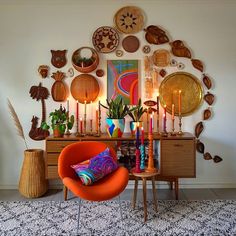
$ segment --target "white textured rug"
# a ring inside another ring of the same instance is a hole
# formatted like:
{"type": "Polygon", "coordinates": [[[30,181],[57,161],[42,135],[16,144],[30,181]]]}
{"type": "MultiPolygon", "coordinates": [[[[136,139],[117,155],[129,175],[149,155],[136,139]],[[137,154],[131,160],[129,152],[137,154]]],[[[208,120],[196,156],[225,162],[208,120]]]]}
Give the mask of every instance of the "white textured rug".
{"type": "MultiPolygon", "coordinates": [[[[122,201],[123,216],[124,220],[121,222],[119,209],[119,205],[117,201],[111,201],[100,203],[95,203],[83,201],[81,212],[81,220],[80,235],[100,235],[104,236],[123,235],[138,235],[142,236],[161,235],[230,235],[236,235],[236,201],[232,200],[216,200],[194,201],[185,201],[161,200],[157,202],[159,207],[157,214],[153,209],[152,203],[148,204],[148,221],[144,224],[143,217],[143,209],[140,201],[135,210],[132,210],[130,201],[122,201]]],[[[61,235],[76,235],[78,204],[76,201],[57,202],[43,201],[23,201],[19,202],[0,202],[0,236],[21,236],[61,235]]]]}

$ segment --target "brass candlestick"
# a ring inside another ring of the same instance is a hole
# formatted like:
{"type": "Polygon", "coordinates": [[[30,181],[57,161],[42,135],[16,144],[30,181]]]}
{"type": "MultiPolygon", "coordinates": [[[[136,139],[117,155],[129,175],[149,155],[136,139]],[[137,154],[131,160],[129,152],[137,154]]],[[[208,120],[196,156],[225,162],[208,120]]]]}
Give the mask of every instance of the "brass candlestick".
{"type": "Polygon", "coordinates": [[[155,167],[154,166],[153,151],[153,135],[154,134],[150,133],[148,135],[149,142],[148,157],[148,166],[146,170],[144,171],[149,172],[155,172],[157,171],[155,167]]]}
{"type": "Polygon", "coordinates": [[[172,122],[172,129],[171,136],[175,136],[176,135],[174,125],[175,119],[173,117],[172,122]]]}
{"type": "Polygon", "coordinates": [[[98,128],[97,133],[93,136],[100,137],[101,135],[101,105],[99,100],[98,113],[98,128]]]}
{"type": "Polygon", "coordinates": [[[69,110],[66,115],[67,127],[65,134],[66,135],[71,135],[71,131],[70,133],[68,126],[69,120],[69,110]]]}
{"type": "Polygon", "coordinates": [[[83,132],[86,136],[86,112],[84,115],[84,132],[83,132]]]}
{"type": "Polygon", "coordinates": [[[178,135],[183,135],[183,133],[181,129],[182,125],[182,117],[180,113],[179,118],[179,128],[178,135]]]}

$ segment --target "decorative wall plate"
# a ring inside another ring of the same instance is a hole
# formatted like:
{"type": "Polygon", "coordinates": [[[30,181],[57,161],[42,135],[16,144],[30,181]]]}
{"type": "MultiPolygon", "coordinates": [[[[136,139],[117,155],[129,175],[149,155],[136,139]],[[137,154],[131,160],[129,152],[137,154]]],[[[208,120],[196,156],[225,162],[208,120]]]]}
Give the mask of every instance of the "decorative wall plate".
{"type": "Polygon", "coordinates": [[[125,37],[122,42],[122,45],[125,51],[132,53],[138,50],[139,48],[139,44],[140,46],[139,40],[136,36],[130,35],[126,37],[125,37]]]}
{"type": "Polygon", "coordinates": [[[150,53],[151,49],[149,45],[144,45],[142,49],[143,53],[147,54],[150,53]]]}
{"type": "Polygon", "coordinates": [[[169,42],[169,39],[166,34],[165,31],[156,26],[152,25],[148,26],[145,30],[144,28],[145,33],[146,31],[145,38],[146,39],[148,43],[153,44],[159,45],[162,44],[169,42]]]}
{"type": "Polygon", "coordinates": [[[154,52],[152,57],[153,59],[153,64],[159,67],[165,67],[169,65],[170,63],[170,54],[168,50],[164,49],[159,49],[155,51],[154,52]]]}
{"type": "Polygon", "coordinates": [[[139,32],[143,27],[144,23],[144,17],[140,8],[132,6],[126,6],[128,7],[124,7],[118,10],[114,17],[114,22],[116,26],[119,31],[126,34],[135,33],[139,32]]]}
{"type": "Polygon", "coordinates": [[[118,47],[119,41],[119,36],[117,32],[114,28],[107,26],[102,26],[104,27],[99,27],[94,33],[92,39],[93,44],[95,49],[99,52],[104,53],[108,53],[113,51],[118,47]]]}
{"type": "Polygon", "coordinates": [[[171,114],[172,103],[175,105],[175,115],[178,115],[179,107],[179,90],[181,90],[181,116],[187,116],[191,114],[196,110],[197,110],[202,102],[203,98],[203,90],[200,81],[193,75],[189,73],[183,72],[177,72],[169,75],[161,82],[159,90],[160,96],[160,102],[162,106],[166,105],[167,112],[171,114]]]}
{"type": "Polygon", "coordinates": [[[67,62],[66,55],[67,50],[51,50],[52,57],[51,60],[52,65],[57,68],[60,68],[66,65],[67,62]]]}
{"type": "Polygon", "coordinates": [[[191,58],[191,53],[190,51],[184,44],[181,40],[176,40],[170,43],[170,44],[172,48],[172,51],[173,55],[174,55],[178,57],[182,57],[191,58]]]}
{"type": "Polygon", "coordinates": [[[92,102],[90,101],[95,101],[99,93],[99,85],[96,78],[92,75],[88,74],[81,74],[76,77],[73,80],[71,84],[70,90],[72,95],[74,99],[79,101],[80,103],[84,103],[85,100],[88,103],[92,102]]]}
{"type": "Polygon", "coordinates": [[[64,72],[58,71],[56,73],[55,71],[51,77],[55,80],[51,89],[51,94],[54,101],[61,102],[66,100],[67,93],[66,86],[63,82],[63,80],[66,76],[64,72]]]}
{"type": "Polygon", "coordinates": [[[116,50],[116,56],[118,57],[122,57],[123,55],[123,51],[121,50],[116,50]]]}
{"type": "Polygon", "coordinates": [[[45,65],[41,65],[38,67],[38,71],[41,76],[43,79],[47,77],[48,75],[49,70],[49,66],[45,65]]]}

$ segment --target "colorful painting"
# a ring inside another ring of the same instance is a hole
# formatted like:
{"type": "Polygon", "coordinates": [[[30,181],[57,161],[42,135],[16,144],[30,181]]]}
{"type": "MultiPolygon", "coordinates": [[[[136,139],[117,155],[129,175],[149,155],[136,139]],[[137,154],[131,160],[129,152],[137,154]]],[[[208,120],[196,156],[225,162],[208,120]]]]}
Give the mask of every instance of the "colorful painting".
{"type": "Polygon", "coordinates": [[[125,104],[130,105],[137,105],[138,103],[139,96],[138,81],[138,60],[108,60],[107,63],[107,75],[108,83],[107,87],[108,89],[107,94],[107,98],[110,99],[114,99],[118,97],[122,98],[125,104]]]}

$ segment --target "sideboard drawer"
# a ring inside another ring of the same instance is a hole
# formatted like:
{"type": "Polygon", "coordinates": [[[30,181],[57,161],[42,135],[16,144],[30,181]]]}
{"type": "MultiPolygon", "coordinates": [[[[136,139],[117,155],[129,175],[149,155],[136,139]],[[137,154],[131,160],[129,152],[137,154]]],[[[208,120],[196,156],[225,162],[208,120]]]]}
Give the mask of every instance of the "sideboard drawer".
{"type": "Polygon", "coordinates": [[[70,141],[64,140],[62,141],[47,141],[46,143],[46,147],[47,153],[50,152],[61,152],[63,148],[64,148],[68,145],[76,142],[78,141],[70,141]]]}
{"type": "Polygon", "coordinates": [[[185,140],[177,139],[175,140],[162,140],[161,143],[161,175],[165,176],[186,177],[195,177],[196,173],[195,168],[195,139],[185,140]]]}
{"type": "Polygon", "coordinates": [[[57,179],[59,178],[58,171],[58,166],[47,166],[46,178],[49,179],[57,179]]]}
{"type": "Polygon", "coordinates": [[[61,153],[47,153],[47,165],[58,165],[58,158],[60,154],[61,153]]]}

